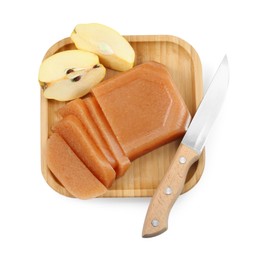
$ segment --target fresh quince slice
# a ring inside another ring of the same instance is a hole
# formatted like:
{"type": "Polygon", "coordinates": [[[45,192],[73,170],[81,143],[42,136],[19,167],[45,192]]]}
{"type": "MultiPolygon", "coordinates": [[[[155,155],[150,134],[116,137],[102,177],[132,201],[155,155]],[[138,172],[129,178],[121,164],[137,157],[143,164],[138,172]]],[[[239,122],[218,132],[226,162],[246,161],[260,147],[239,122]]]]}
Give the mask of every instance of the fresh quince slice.
{"type": "Polygon", "coordinates": [[[81,97],[89,92],[91,88],[98,84],[105,77],[106,71],[103,65],[100,64],[98,56],[87,51],[77,50],[69,50],[60,52],[53,55],[43,61],[40,67],[39,74],[39,80],[40,84],[43,89],[43,93],[46,98],[62,101],[66,101],[81,97]]]}
{"type": "Polygon", "coordinates": [[[88,51],[94,53],[98,55],[102,64],[106,67],[116,70],[121,71],[125,71],[130,69],[133,67],[135,58],[135,53],[133,49],[127,40],[116,31],[104,25],[96,23],[91,23],[89,24],[78,24],[73,31],[71,35],[72,40],[78,49],[88,51]]]}

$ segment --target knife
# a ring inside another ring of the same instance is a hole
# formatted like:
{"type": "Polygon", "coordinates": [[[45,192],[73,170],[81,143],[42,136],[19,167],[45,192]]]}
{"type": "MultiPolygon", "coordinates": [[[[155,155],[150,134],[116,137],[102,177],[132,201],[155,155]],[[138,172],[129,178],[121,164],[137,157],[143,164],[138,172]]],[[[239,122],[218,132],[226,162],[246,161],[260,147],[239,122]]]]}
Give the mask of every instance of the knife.
{"type": "Polygon", "coordinates": [[[151,201],[146,215],[142,235],[144,237],[152,237],[160,234],[166,231],[168,227],[168,219],[170,211],[173,205],[183,189],[188,171],[192,164],[198,160],[203,149],[208,135],[213,124],[221,108],[227,90],[229,79],[229,70],[227,56],[225,55],[209,86],[207,91],[179,147],[166,174],[161,181],[154,194],[151,201]]]}

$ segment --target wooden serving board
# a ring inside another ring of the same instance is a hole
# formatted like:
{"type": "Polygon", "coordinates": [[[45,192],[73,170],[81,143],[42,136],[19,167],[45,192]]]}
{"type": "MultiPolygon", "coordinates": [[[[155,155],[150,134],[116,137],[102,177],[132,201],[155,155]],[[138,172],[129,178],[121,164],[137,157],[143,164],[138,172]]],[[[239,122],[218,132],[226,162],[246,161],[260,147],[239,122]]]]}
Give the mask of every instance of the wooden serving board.
{"type": "MultiPolygon", "coordinates": [[[[191,45],[179,38],[173,36],[157,35],[149,36],[125,36],[135,50],[136,58],[135,65],[148,61],[156,61],[166,65],[188,107],[191,114],[193,116],[203,96],[202,71],[200,60],[198,55],[191,45]]],[[[103,197],[139,197],[152,196],[156,188],[167,170],[170,163],[178,147],[181,140],[176,140],[153,151],[135,160],[124,176],[116,180],[112,186],[103,197]]],[[[51,128],[52,124],[60,119],[57,115],[56,111],[66,103],[44,98],[41,90],[41,161],[42,173],[46,181],[54,190],[63,195],[72,197],[72,195],[60,184],[47,167],[46,152],[47,137],[51,134],[51,128]]],[[[203,172],[205,161],[205,153],[203,152],[199,160],[191,168],[188,174],[183,192],[190,190],[199,180],[203,172]]],[[[58,42],[49,49],[44,58],[46,58],[57,52],[70,49],[76,49],[70,38],[66,38],[58,42]]],[[[107,70],[106,79],[119,72],[107,70]]]]}

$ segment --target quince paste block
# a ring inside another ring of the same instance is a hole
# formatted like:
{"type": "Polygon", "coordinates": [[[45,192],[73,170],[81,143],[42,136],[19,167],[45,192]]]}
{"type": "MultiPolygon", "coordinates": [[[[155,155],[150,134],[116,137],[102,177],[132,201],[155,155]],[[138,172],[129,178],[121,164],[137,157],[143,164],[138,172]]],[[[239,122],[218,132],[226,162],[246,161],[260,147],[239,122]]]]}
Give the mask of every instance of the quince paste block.
{"type": "Polygon", "coordinates": [[[133,160],[146,153],[160,146],[184,135],[191,119],[190,114],[186,105],[175,85],[166,67],[160,63],[154,62],[148,62],[137,66],[130,70],[100,83],[100,84],[91,90],[119,143],[130,160],[133,160]]]}

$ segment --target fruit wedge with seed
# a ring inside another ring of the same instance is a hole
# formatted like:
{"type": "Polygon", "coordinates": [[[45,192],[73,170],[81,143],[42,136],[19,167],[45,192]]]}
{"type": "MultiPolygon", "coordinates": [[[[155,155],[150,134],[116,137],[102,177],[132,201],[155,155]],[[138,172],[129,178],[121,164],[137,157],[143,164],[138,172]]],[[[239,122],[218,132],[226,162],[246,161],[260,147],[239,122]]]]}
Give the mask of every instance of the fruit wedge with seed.
{"type": "Polygon", "coordinates": [[[60,101],[66,101],[81,97],[86,94],[105,77],[106,70],[102,64],[100,64],[98,56],[87,51],[77,50],[69,50],[67,51],[60,52],[51,56],[43,61],[40,67],[38,79],[43,90],[44,96],[49,99],[54,99],[60,101]]]}

